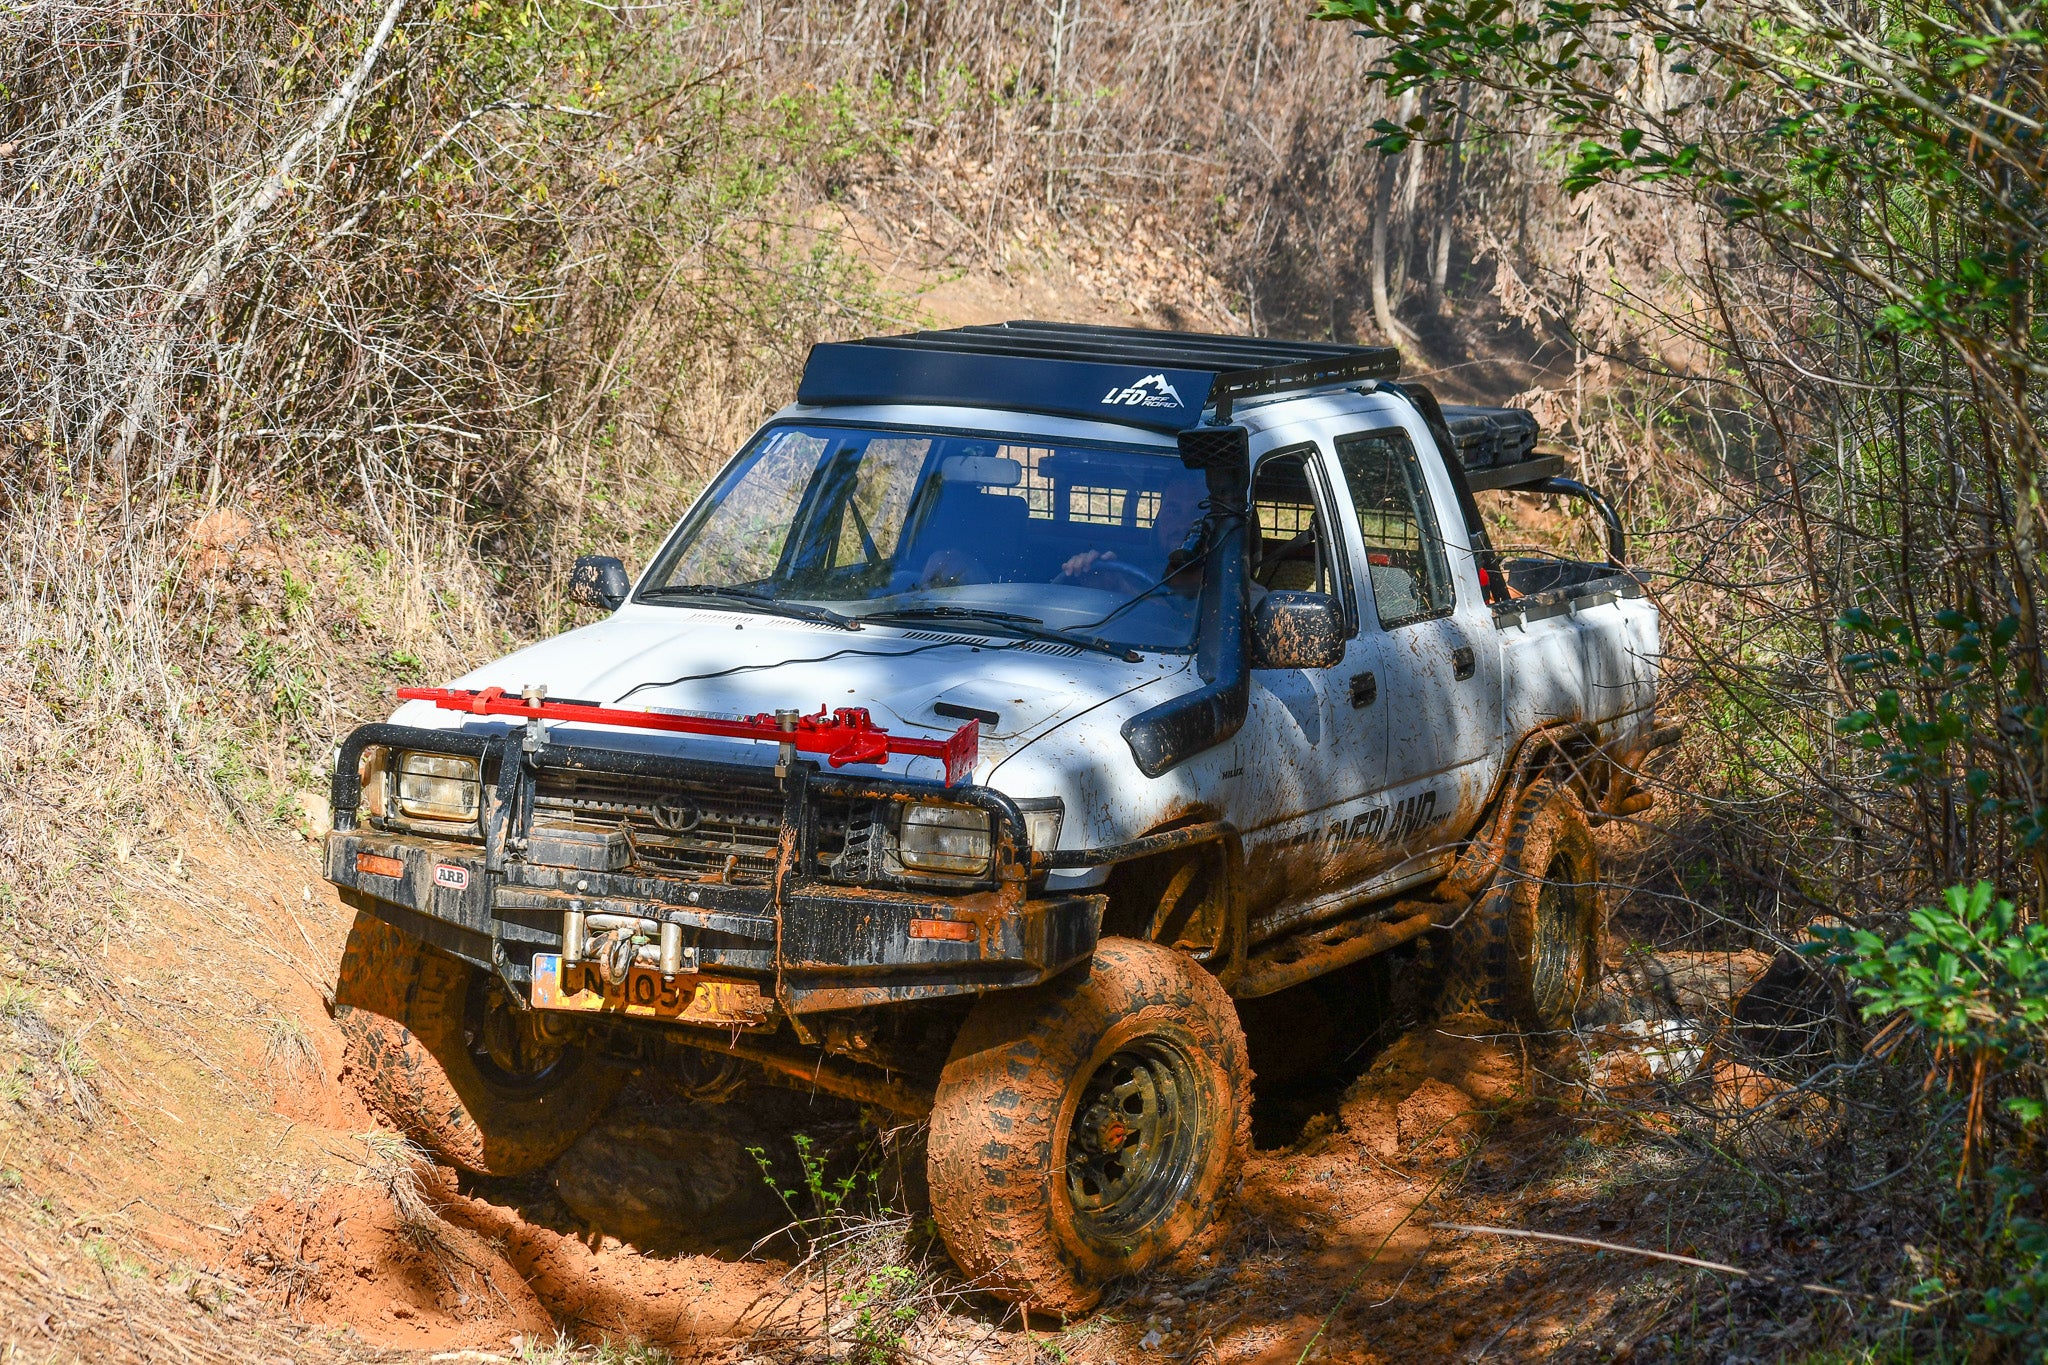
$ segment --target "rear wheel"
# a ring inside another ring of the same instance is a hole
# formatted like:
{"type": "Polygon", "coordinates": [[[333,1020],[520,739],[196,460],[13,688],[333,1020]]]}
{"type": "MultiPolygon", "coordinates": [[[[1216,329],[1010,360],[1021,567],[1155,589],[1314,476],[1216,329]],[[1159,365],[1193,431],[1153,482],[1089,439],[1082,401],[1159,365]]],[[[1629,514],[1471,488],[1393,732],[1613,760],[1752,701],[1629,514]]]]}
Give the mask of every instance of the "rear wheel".
{"type": "Polygon", "coordinates": [[[1508,835],[1507,850],[1497,876],[1452,933],[1452,961],[1445,1008],[1503,1014],[1528,1030],[1565,1029],[1598,991],[1604,919],[1600,898],[1597,849],[1580,803],[1568,789],[1546,780],[1533,783],[1521,793],[1508,835]]]}
{"type": "Polygon", "coordinates": [[[1089,966],[1033,989],[985,996],[966,1023],[944,1071],[932,1117],[928,1164],[935,1219],[954,1259],[977,1285],[1028,1307],[1065,1315],[1089,1309],[1110,1280],[1143,1271],[1201,1242],[1212,1229],[1250,1144],[1250,1068],[1233,1004],[1217,982],[1182,954],[1151,942],[1112,938],[1101,941],[1089,966]]]}
{"type": "Polygon", "coordinates": [[[367,912],[360,912],[348,939],[336,991],[335,1018],[344,1035],[349,1069],[362,1096],[404,1133],[443,1159],[476,1173],[522,1175],[546,1166],[595,1122],[623,1082],[623,1072],[600,1061],[586,1045],[580,1021],[550,1012],[520,1008],[495,975],[432,948],[367,912]]]}

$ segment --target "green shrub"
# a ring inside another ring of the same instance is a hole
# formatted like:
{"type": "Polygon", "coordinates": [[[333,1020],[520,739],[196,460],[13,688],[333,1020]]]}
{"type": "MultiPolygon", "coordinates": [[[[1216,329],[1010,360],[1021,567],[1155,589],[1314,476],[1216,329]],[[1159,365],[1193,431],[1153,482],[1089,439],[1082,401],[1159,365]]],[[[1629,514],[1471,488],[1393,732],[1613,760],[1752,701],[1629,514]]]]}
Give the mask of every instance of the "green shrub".
{"type": "MultiPolygon", "coordinates": [[[[1977,1309],[1964,1315],[1968,1324],[2039,1357],[2048,1347],[2048,1221],[2042,1221],[2042,1185],[2036,1173],[2041,1122],[2048,1106],[2048,925],[2023,923],[2013,903],[1997,897],[1990,882],[1948,888],[1940,904],[1912,911],[1906,932],[1889,941],[1867,930],[1832,928],[1816,931],[1852,983],[1867,1018],[1907,1021],[1927,1045],[1934,1065],[1968,1081],[1969,1095],[1954,1136],[1965,1166],[1957,1178],[1976,1202],[1979,1242],[1973,1280],[1977,1309]]],[[[1937,1275],[1917,1287],[1921,1297],[1940,1297],[1948,1288],[1937,1275]]]]}

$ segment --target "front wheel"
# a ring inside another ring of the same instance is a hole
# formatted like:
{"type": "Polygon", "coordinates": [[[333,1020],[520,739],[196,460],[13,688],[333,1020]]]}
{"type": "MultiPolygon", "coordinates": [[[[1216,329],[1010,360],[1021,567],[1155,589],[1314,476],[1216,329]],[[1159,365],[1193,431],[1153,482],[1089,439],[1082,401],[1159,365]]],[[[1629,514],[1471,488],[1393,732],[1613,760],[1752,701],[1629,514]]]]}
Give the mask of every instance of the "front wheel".
{"type": "Polygon", "coordinates": [[[484,1175],[523,1175],[542,1168],[562,1153],[598,1119],[624,1080],[624,1072],[601,1061],[586,1047],[580,1020],[517,1006],[494,974],[431,948],[366,911],[359,913],[349,936],[337,984],[334,1017],[344,1036],[349,1069],[364,1099],[406,1135],[449,1163],[484,1175]]]}
{"type": "Polygon", "coordinates": [[[1088,1310],[1111,1279],[1137,1274],[1199,1243],[1213,1227],[1250,1145],[1250,1066],[1233,1003],[1215,979],[1179,952],[1148,942],[1109,937],[1099,944],[1089,966],[1034,988],[984,996],[962,1030],[942,1076],[931,1121],[928,1166],[935,1220],[953,1258],[977,1286],[1040,1311],[1066,1315],[1088,1310]]]}

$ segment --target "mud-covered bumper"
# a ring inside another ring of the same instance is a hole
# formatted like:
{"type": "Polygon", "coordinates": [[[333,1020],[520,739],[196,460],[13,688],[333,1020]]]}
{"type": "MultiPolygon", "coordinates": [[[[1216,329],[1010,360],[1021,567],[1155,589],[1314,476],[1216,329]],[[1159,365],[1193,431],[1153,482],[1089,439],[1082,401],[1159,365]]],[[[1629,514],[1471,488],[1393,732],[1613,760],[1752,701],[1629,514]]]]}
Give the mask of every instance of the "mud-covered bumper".
{"type": "Polygon", "coordinates": [[[444,949],[525,985],[534,952],[562,952],[567,914],[633,917],[679,928],[698,972],[754,979],[791,1013],[880,1005],[1034,984],[1087,956],[1096,942],[1104,899],[1095,895],[1033,895],[1012,837],[983,885],[958,892],[839,884],[818,874],[814,809],[821,803],[900,798],[931,790],[915,785],[882,786],[801,770],[775,790],[782,829],[758,877],[665,875],[642,860],[622,870],[601,871],[534,861],[541,840],[531,839],[536,783],[545,809],[550,769],[588,778],[674,781],[684,794],[761,781],[759,769],[720,773],[713,765],[586,749],[522,748],[515,736],[473,738],[378,725],[359,731],[344,744],[335,784],[337,830],[326,838],[323,870],[348,902],[444,949]],[[484,811],[476,841],[359,825],[355,777],[357,757],[370,742],[477,753],[483,765],[484,811]]]}

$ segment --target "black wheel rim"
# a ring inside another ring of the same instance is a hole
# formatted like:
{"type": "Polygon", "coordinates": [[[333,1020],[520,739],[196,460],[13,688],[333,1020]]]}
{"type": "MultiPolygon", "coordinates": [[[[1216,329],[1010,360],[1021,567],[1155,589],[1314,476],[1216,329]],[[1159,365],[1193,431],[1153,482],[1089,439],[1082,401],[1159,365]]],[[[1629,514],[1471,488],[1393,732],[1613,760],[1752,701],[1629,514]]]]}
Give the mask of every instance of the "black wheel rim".
{"type": "Polygon", "coordinates": [[[1209,1124],[1197,1070],[1188,1053],[1168,1038],[1136,1040],[1111,1056],[1087,1080],[1069,1127],[1065,1178],[1076,1222],[1084,1233],[1129,1238],[1164,1220],[1181,1202],[1199,1164],[1209,1124]]]}
{"type": "Polygon", "coordinates": [[[465,1010],[465,1034],[471,1061],[488,1086],[508,1095],[526,1095],[549,1089],[571,1074],[582,1059],[573,1022],[547,1011],[519,1007],[493,973],[474,973],[465,1010]]]}
{"type": "Polygon", "coordinates": [[[1562,856],[1553,861],[1538,892],[1532,949],[1531,993],[1539,1018],[1551,1022],[1564,1022],[1576,1006],[1579,992],[1577,913],[1580,888],[1570,881],[1571,868],[1562,856]]]}

